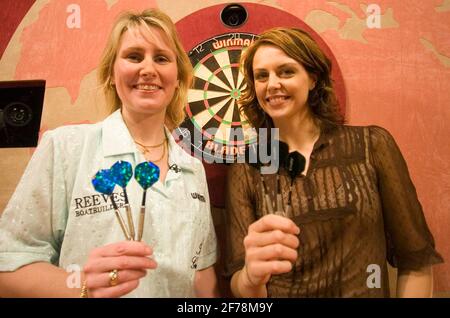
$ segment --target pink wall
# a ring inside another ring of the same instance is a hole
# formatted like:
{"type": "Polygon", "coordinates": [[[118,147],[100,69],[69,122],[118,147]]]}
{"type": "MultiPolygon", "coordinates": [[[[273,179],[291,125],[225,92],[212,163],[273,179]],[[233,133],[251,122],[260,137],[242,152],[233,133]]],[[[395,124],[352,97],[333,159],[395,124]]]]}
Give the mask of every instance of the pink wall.
{"type": "MultiPolygon", "coordinates": [[[[410,1],[385,0],[367,1],[366,4],[375,3],[381,8],[382,22],[381,29],[367,29],[366,16],[362,1],[342,0],[335,2],[312,0],[279,0],[265,2],[280,9],[288,11],[304,21],[320,34],[336,56],[344,77],[347,90],[347,114],[350,124],[377,124],[389,129],[396,139],[406,158],[429,224],[436,240],[436,246],[448,263],[435,267],[435,291],[450,291],[450,244],[448,232],[450,228],[450,148],[448,144],[450,126],[447,122],[450,116],[450,0],[410,1]]],[[[112,17],[121,9],[148,6],[149,2],[134,0],[122,0],[113,5],[107,5],[108,1],[64,0],[50,1],[44,6],[35,3],[28,13],[37,15],[36,20],[29,23],[20,35],[18,42],[10,42],[17,26],[33,1],[0,1],[0,17],[3,25],[0,34],[0,80],[28,78],[49,78],[42,124],[43,128],[53,128],[68,122],[92,121],[98,118],[92,115],[92,82],[88,74],[95,70],[95,63],[101,48],[105,33],[112,17]],[[69,3],[78,3],[82,9],[83,25],[81,30],[68,30],[65,25],[66,9],[69,3]],[[21,54],[20,59],[12,53],[15,49],[21,54]],[[90,43],[86,48],[78,43],[90,43]]],[[[1,186],[0,211],[5,207],[7,196],[12,193],[29,157],[29,152],[0,149],[2,176],[8,170],[8,183],[1,186]]],[[[177,20],[197,10],[216,4],[217,1],[191,0],[188,5],[176,5],[174,1],[155,1],[154,4],[162,8],[177,20]]]]}

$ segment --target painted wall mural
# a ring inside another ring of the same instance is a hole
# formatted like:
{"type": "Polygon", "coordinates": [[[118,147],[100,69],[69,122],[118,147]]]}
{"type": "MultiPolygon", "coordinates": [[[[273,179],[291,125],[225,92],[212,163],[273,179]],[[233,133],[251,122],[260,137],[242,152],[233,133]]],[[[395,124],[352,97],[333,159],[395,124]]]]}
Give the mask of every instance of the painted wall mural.
{"type": "MultiPolygon", "coordinates": [[[[406,159],[428,222],[435,238],[437,247],[447,263],[435,267],[435,291],[450,294],[450,243],[449,239],[450,219],[450,150],[448,143],[450,131],[450,0],[410,1],[382,0],[343,0],[333,1],[311,0],[259,0],[246,2],[256,3],[288,12],[304,22],[318,34],[331,50],[339,63],[346,89],[346,116],[349,124],[356,125],[376,124],[387,128],[395,137],[406,159]]],[[[96,67],[112,22],[118,13],[127,9],[141,10],[148,7],[159,7],[177,21],[201,9],[231,1],[207,0],[178,1],[174,0],[27,0],[20,1],[3,0],[0,4],[0,20],[2,24],[0,35],[0,80],[27,79],[47,79],[47,87],[40,133],[67,124],[96,122],[106,115],[103,98],[96,82],[96,67]]],[[[32,154],[32,149],[0,149],[0,212],[3,210],[32,154]]],[[[268,17],[260,16],[261,24],[268,17]]]]}

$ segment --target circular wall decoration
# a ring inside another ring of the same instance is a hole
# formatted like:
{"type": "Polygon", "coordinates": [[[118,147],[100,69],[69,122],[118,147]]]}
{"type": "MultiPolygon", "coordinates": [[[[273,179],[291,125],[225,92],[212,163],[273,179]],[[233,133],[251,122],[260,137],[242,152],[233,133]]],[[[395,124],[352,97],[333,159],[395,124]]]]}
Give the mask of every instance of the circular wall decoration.
{"type": "Polygon", "coordinates": [[[256,134],[240,111],[237,102],[245,85],[239,66],[240,57],[243,50],[254,41],[256,35],[248,33],[230,33],[214,37],[201,43],[188,53],[193,66],[195,79],[193,88],[190,90],[186,107],[186,111],[188,118],[179,129],[180,136],[188,136],[192,137],[187,142],[193,147],[196,154],[200,154],[209,162],[234,161],[236,156],[243,155],[247,146],[256,141],[256,134]]]}

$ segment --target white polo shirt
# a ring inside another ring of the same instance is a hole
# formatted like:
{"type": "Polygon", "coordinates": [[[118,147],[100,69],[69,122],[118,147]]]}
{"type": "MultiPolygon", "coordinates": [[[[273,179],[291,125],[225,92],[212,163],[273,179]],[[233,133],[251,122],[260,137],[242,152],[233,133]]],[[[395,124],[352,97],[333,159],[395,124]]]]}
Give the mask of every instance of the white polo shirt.
{"type": "MultiPolygon", "coordinates": [[[[102,122],[91,125],[64,126],[45,133],[22,178],[0,219],[0,271],[13,271],[24,265],[36,262],[49,262],[65,269],[84,266],[91,249],[125,239],[118,223],[109,197],[96,192],[91,183],[91,179],[98,170],[109,168],[118,160],[129,161],[133,167],[146,160],[136,147],[122,118],[120,111],[116,111],[102,122]]],[[[146,215],[143,240],[154,248],[154,258],[158,264],[157,269],[148,271],[147,276],[141,279],[139,287],[127,296],[136,297],[194,297],[193,283],[195,271],[209,267],[215,263],[217,255],[216,238],[210,210],[209,198],[204,168],[200,161],[184,152],[169,133],[169,165],[176,164],[179,169],[168,171],[164,185],[160,180],[147,190],[146,215]]],[[[143,190],[133,177],[127,186],[127,190],[136,228],[143,190]]],[[[124,204],[122,188],[117,185],[113,193],[119,206],[124,204]]],[[[126,214],[122,207],[122,216],[126,221],[126,214]]]]}

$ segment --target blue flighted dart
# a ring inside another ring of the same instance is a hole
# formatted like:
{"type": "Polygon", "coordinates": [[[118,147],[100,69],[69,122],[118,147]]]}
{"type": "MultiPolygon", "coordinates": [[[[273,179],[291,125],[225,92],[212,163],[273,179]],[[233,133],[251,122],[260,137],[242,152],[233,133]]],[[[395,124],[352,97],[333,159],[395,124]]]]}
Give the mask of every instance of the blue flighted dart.
{"type": "Polygon", "coordinates": [[[132,167],[130,163],[125,161],[117,161],[110,169],[114,183],[123,188],[125,204],[125,208],[127,216],[128,223],[131,240],[135,240],[135,232],[133,219],[131,209],[129,203],[126,187],[133,175],[132,167]]]}
{"type": "Polygon", "coordinates": [[[139,164],[135,168],[135,178],[140,185],[143,189],[143,196],[141,206],[139,223],[138,228],[138,236],[137,240],[141,241],[143,234],[144,221],[145,217],[146,194],[146,190],[152,186],[152,185],[158,181],[160,173],[160,168],[153,163],[148,161],[149,162],[143,162],[139,164]]]}
{"type": "Polygon", "coordinates": [[[92,179],[92,183],[96,191],[103,194],[109,195],[114,208],[117,219],[120,225],[124,235],[127,240],[131,240],[130,239],[123,220],[116,203],[112,194],[116,184],[115,183],[112,176],[111,171],[107,169],[103,169],[98,171],[96,175],[92,179]]]}

